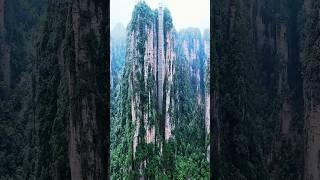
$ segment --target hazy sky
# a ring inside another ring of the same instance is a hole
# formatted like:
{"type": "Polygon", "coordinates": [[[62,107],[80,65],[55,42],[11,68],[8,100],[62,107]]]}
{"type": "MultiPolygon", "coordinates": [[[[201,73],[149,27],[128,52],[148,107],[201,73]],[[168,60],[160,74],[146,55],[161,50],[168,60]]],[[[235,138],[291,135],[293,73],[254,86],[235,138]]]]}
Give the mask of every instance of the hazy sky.
{"type": "MultiPolygon", "coordinates": [[[[183,28],[192,27],[197,27],[203,30],[210,27],[210,0],[163,0],[164,6],[168,8],[170,11],[173,19],[173,23],[175,27],[178,31],[183,28]]],[[[132,12],[135,4],[138,0],[110,0],[110,26],[111,30],[118,22],[126,26],[127,26],[131,18],[132,12]]],[[[153,10],[157,8],[160,0],[144,0],[153,10]]]]}

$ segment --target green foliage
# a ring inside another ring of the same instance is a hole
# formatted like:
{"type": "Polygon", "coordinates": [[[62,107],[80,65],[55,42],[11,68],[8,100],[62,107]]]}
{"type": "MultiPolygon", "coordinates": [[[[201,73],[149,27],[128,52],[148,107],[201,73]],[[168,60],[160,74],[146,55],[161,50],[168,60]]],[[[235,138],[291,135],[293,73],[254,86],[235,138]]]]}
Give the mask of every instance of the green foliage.
{"type": "Polygon", "coordinates": [[[6,42],[10,49],[10,78],[11,84],[7,87],[0,81],[0,156],[1,160],[0,165],[0,180],[15,179],[34,179],[34,164],[35,155],[33,147],[33,140],[34,127],[32,103],[33,103],[32,94],[32,64],[35,58],[35,48],[37,40],[36,36],[39,32],[39,28],[41,23],[46,5],[46,1],[30,0],[31,1],[18,0],[5,1],[4,11],[5,13],[5,25],[6,33],[0,35],[0,39],[1,43],[6,42]],[[6,92],[2,90],[10,89],[6,92]]]}
{"type": "Polygon", "coordinates": [[[206,161],[205,157],[206,156],[201,153],[196,151],[197,152],[192,153],[189,157],[183,156],[177,156],[176,165],[177,172],[176,179],[180,180],[189,179],[187,178],[196,179],[201,179],[203,180],[210,179],[209,163],[206,161]]]}
{"type": "Polygon", "coordinates": [[[168,32],[170,30],[174,28],[172,19],[171,14],[168,8],[164,8],[163,12],[163,16],[164,20],[163,18],[164,26],[164,32],[168,32]]]}
{"type": "MultiPolygon", "coordinates": [[[[127,45],[133,41],[137,43],[136,48],[127,47],[126,56],[122,73],[119,83],[115,88],[111,101],[111,179],[136,179],[140,178],[149,179],[184,179],[188,177],[195,179],[209,179],[209,164],[206,159],[205,133],[204,126],[204,109],[196,104],[196,93],[189,70],[190,65],[183,54],[181,43],[179,44],[179,48],[174,50],[177,55],[176,61],[173,60],[175,71],[171,88],[170,96],[172,100],[179,103],[174,106],[170,105],[170,116],[175,129],[173,132],[174,136],[167,143],[164,139],[164,116],[157,112],[156,76],[154,78],[154,68],[150,65],[145,67],[145,46],[147,38],[146,28],[157,27],[157,11],[153,11],[143,2],[137,4],[132,15],[132,19],[128,27],[127,35],[135,34],[134,39],[128,37],[127,45]],[[135,110],[136,114],[136,121],[139,121],[140,127],[138,130],[138,142],[134,156],[133,153],[133,138],[136,122],[132,123],[132,97],[136,97],[139,101],[134,103],[138,106],[135,110]],[[145,140],[146,131],[145,124],[155,128],[155,142],[147,144],[145,140]],[[147,114],[147,121],[144,120],[143,114],[147,114]],[[148,77],[144,76],[144,71],[148,71],[148,77]],[[129,84],[132,83],[132,90],[129,84]]],[[[168,9],[164,9],[164,34],[165,39],[169,33],[174,41],[178,40],[177,35],[174,30],[171,16],[168,9]]],[[[201,69],[204,77],[204,55],[202,47],[197,58],[198,64],[194,68],[201,69]]],[[[189,32],[187,41],[192,41],[197,38],[201,42],[201,35],[199,30],[195,29],[196,35],[189,32]]],[[[122,57],[119,53],[117,57],[122,57]]]]}
{"type": "Polygon", "coordinates": [[[263,166],[261,156],[261,132],[259,128],[259,123],[255,109],[256,101],[255,97],[257,88],[257,84],[255,79],[256,65],[254,50],[252,43],[250,24],[250,18],[246,11],[247,6],[240,3],[236,3],[236,9],[232,26],[232,31],[227,34],[218,36],[226,39],[219,40],[217,47],[219,58],[215,59],[216,63],[215,71],[217,80],[215,86],[219,97],[218,101],[219,107],[218,112],[221,125],[222,132],[220,141],[221,145],[221,153],[219,161],[221,163],[219,167],[220,174],[226,179],[260,179],[266,178],[262,175],[264,169],[259,169],[263,166]]]}
{"type": "Polygon", "coordinates": [[[147,26],[151,26],[153,23],[155,16],[155,12],[151,10],[151,8],[143,1],[144,2],[139,2],[135,7],[132,14],[132,18],[129,24],[129,28],[128,32],[130,32],[135,31],[137,27],[142,28],[144,28],[144,25],[142,26],[141,27],[140,23],[144,24],[147,26]]]}
{"type": "MultiPolygon", "coordinates": [[[[215,138],[220,138],[219,144],[220,152],[216,151],[214,155],[216,162],[214,168],[217,167],[214,173],[218,175],[217,179],[281,179],[286,178],[300,179],[303,165],[302,125],[303,121],[302,117],[303,111],[302,102],[299,54],[299,37],[297,25],[297,15],[302,1],[268,1],[261,0],[259,3],[261,7],[257,8],[258,13],[252,16],[249,12],[252,7],[250,2],[235,2],[232,7],[234,15],[227,10],[231,7],[226,2],[220,1],[216,3],[214,17],[215,21],[214,34],[213,70],[214,82],[213,86],[216,95],[217,115],[214,124],[220,123],[220,127],[214,130],[215,138]],[[290,135],[283,135],[280,128],[282,121],[286,121],[279,115],[286,97],[292,99],[292,108],[295,113],[289,113],[292,117],[290,124],[290,135]],[[272,39],[279,43],[285,43],[289,49],[281,49],[278,45],[274,46],[267,43],[272,39]],[[285,39],[279,39],[280,29],[286,28],[285,39]],[[260,25],[264,27],[271,27],[259,35],[261,30],[255,27],[260,25]],[[260,24],[254,21],[257,17],[264,21],[260,24]],[[293,136],[297,139],[288,142],[288,136],[293,136]],[[288,55],[287,61],[284,55],[288,55]],[[295,163],[290,163],[294,159],[295,163]]],[[[213,148],[217,149],[217,144],[213,148]]]]}
{"type": "Polygon", "coordinates": [[[170,12],[167,8],[164,8],[163,13],[163,18],[164,28],[163,26],[164,34],[164,53],[166,53],[167,46],[167,42],[166,40],[169,33],[172,33],[174,27],[173,25],[172,18],[170,12]]]}
{"type": "MultiPolygon", "coordinates": [[[[68,132],[70,107],[69,107],[68,88],[66,71],[61,71],[59,64],[59,60],[64,59],[70,60],[74,55],[73,46],[73,35],[67,29],[65,20],[61,20],[66,16],[67,11],[59,8],[63,7],[67,7],[67,3],[58,3],[50,2],[48,5],[52,11],[48,11],[47,17],[42,30],[42,38],[39,42],[37,58],[34,62],[35,67],[33,76],[35,85],[34,90],[34,97],[36,101],[34,108],[34,120],[36,124],[34,131],[34,147],[36,155],[34,159],[35,166],[33,170],[35,173],[35,179],[70,179],[70,171],[68,153],[68,132]],[[61,42],[64,42],[65,48],[61,49],[61,42]]],[[[78,95],[85,95],[85,90],[82,85],[78,95]]],[[[70,61],[68,65],[71,67],[75,66],[70,61]]],[[[90,41],[86,41],[86,45],[90,45],[90,41]]]]}

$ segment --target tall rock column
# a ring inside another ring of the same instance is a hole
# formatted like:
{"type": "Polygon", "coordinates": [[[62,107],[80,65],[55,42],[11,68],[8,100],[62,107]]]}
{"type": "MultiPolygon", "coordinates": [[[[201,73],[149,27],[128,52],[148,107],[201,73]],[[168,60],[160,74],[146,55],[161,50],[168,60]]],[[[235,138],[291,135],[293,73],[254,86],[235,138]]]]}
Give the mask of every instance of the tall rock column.
{"type": "Polygon", "coordinates": [[[8,91],[10,88],[10,73],[11,75],[10,69],[11,71],[10,62],[10,48],[7,43],[5,38],[6,34],[5,21],[5,0],[0,0],[0,81],[3,81],[5,86],[7,86],[2,90],[8,91]]]}
{"type": "Polygon", "coordinates": [[[68,83],[70,107],[69,118],[69,159],[72,179],[82,180],[107,179],[107,174],[108,164],[107,155],[108,151],[107,146],[108,137],[107,116],[107,100],[108,86],[107,82],[108,72],[107,55],[104,53],[107,48],[107,5],[108,1],[96,1],[82,0],[78,1],[74,0],[69,14],[72,18],[70,22],[71,29],[69,42],[73,47],[68,58],[69,64],[69,76],[68,83]]]}
{"type": "Polygon", "coordinates": [[[213,69],[215,77],[213,86],[215,92],[211,94],[213,96],[211,105],[213,114],[212,122],[214,127],[211,132],[213,133],[213,158],[215,179],[264,179],[263,171],[261,162],[263,161],[260,153],[261,148],[260,131],[256,128],[258,123],[256,113],[253,108],[257,104],[255,97],[257,87],[256,76],[255,78],[257,62],[255,58],[253,28],[250,10],[252,7],[252,1],[242,0],[234,1],[215,1],[214,14],[213,40],[214,44],[212,55],[214,55],[213,64],[213,69]]]}
{"type": "Polygon", "coordinates": [[[205,59],[206,57],[205,64],[206,69],[205,72],[205,81],[205,105],[205,127],[206,137],[207,155],[207,160],[210,161],[210,78],[209,80],[210,74],[210,34],[209,30],[206,30],[204,33],[203,39],[204,47],[205,59]]]}
{"type": "Polygon", "coordinates": [[[174,99],[172,96],[173,90],[173,77],[175,72],[174,63],[176,59],[176,55],[174,50],[175,46],[175,37],[172,29],[165,31],[166,37],[165,42],[166,40],[165,55],[165,70],[166,74],[165,89],[165,98],[164,96],[165,102],[165,140],[169,140],[169,138],[173,137],[173,136],[172,132],[174,128],[173,115],[174,99]]]}
{"type": "Polygon", "coordinates": [[[71,2],[66,0],[59,1],[49,0],[46,20],[42,32],[42,37],[33,67],[33,87],[35,128],[36,144],[38,145],[35,172],[37,179],[43,179],[104,180],[108,178],[108,134],[109,128],[107,123],[108,119],[107,114],[109,87],[107,79],[109,71],[106,50],[108,45],[107,38],[107,1],[72,0],[71,2]]]}
{"type": "Polygon", "coordinates": [[[121,97],[122,101],[128,102],[130,115],[123,117],[126,119],[126,129],[123,130],[131,137],[127,140],[131,144],[129,152],[133,159],[131,166],[133,171],[137,173],[137,177],[141,177],[146,173],[145,170],[149,165],[149,161],[155,161],[155,156],[151,155],[148,157],[144,156],[146,147],[149,154],[162,154],[162,150],[166,141],[172,137],[173,121],[173,88],[174,62],[176,58],[175,51],[175,33],[170,15],[167,9],[157,11],[153,11],[145,2],[140,2],[135,7],[132,18],[128,27],[128,42],[126,58],[121,88],[127,87],[121,97]],[[158,12],[163,10],[162,15],[158,12]],[[132,131],[131,129],[127,127],[132,127],[132,131]]]}
{"type": "Polygon", "coordinates": [[[134,7],[133,16],[128,27],[128,34],[127,51],[121,87],[122,88],[129,87],[121,95],[122,101],[129,103],[130,116],[124,116],[126,123],[125,133],[129,135],[128,141],[130,144],[129,156],[133,158],[130,173],[134,174],[133,176],[138,179],[145,175],[145,170],[154,156],[147,157],[143,155],[145,153],[144,149],[148,148],[148,153],[153,154],[161,144],[161,140],[159,132],[159,123],[156,117],[158,103],[156,75],[157,75],[157,60],[158,50],[157,52],[158,41],[156,31],[157,24],[156,17],[157,14],[144,2],[140,2],[134,7]],[[131,129],[127,127],[132,127],[132,131],[131,129]],[[154,149],[148,147],[154,147],[154,149]]]}
{"type": "Polygon", "coordinates": [[[5,6],[4,8],[5,2],[5,0],[0,0],[0,32],[3,33],[4,31],[4,12],[5,6]]]}
{"type": "Polygon", "coordinates": [[[306,23],[305,21],[304,34],[304,41],[303,64],[303,84],[305,112],[305,134],[304,165],[304,180],[316,180],[320,179],[320,120],[320,77],[319,73],[320,69],[320,39],[319,35],[320,31],[319,21],[320,15],[320,2],[316,0],[305,0],[304,8],[306,23]]]}
{"type": "Polygon", "coordinates": [[[158,16],[158,67],[158,99],[159,113],[163,114],[162,113],[163,101],[163,88],[165,72],[164,61],[164,36],[163,17],[163,7],[161,6],[159,7],[158,16]]]}
{"type": "Polygon", "coordinates": [[[209,31],[205,31],[204,38],[204,42],[203,40],[204,46],[204,51],[206,59],[205,62],[206,69],[205,74],[205,125],[206,133],[209,134],[210,132],[210,78],[209,80],[210,74],[210,36],[209,31]]]}

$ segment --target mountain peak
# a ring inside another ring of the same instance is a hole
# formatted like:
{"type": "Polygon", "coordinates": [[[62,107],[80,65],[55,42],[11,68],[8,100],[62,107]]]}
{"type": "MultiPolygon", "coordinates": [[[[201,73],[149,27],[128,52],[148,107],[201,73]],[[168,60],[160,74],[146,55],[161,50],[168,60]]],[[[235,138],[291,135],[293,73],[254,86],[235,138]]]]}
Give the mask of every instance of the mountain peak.
{"type": "Polygon", "coordinates": [[[113,29],[111,31],[111,37],[116,39],[123,38],[126,36],[126,30],[123,24],[119,23],[117,23],[113,29]]]}

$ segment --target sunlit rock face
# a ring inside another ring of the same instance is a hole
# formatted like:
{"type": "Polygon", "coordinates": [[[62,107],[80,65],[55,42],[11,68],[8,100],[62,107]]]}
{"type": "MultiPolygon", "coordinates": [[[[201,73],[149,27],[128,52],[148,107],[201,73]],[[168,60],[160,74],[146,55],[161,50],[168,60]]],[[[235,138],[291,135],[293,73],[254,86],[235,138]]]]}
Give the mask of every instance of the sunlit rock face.
{"type": "MultiPolygon", "coordinates": [[[[196,106],[189,114],[197,114],[198,111],[202,113],[195,121],[199,121],[204,126],[198,129],[203,130],[203,135],[205,130],[204,116],[205,112],[204,107],[204,72],[205,74],[204,44],[199,30],[195,29],[196,34],[190,34],[191,40],[186,39],[187,46],[190,50],[185,51],[191,54],[178,53],[178,49],[182,48],[179,38],[179,34],[175,30],[169,10],[165,8],[163,10],[163,27],[159,29],[159,9],[152,10],[143,2],[137,4],[132,15],[132,19],[127,28],[126,57],[121,78],[119,99],[120,103],[120,120],[118,122],[123,124],[121,131],[127,136],[123,139],[127,144],[128,152],[125,156],[132,159],[133,163],[129,165],[131,170],[137,173],[137,179],[142,178],[152,161],[157,161],[165,156],[168,156],[168,147],[172,146],[170,155],[175,153],[173,151],[177,132],[175,127],[181,123],[189,124],[181,120],[180,116],[185,116],[185,114],[178,115],[181,111],[178,107],[187,106],[196,106]],[[186,73],[187,75],[182,77],[188,82],[180,82],[180,84],[189,84],[187,92],[191,91],[190,95],[186,95],[185,99],[191,99],[187,101],[188,105],[180,105],[177,101],[179,94],[185,86],[179,86],[177,82],[180,78],[177,74],[177,70],[182,66],[177,61],[178,56],[183,56],[186,64],[185,71],[180,70],[179,73],[186,73]],[[163,75],[163,83],[159,80],[161,75],[163,75]],[[192,48],[188,46],[191,41],[192,48]],[[159,41],[163,38],[163,44],[159,41]],[[163,65],[159,65],[163,59],[163,65]],[[162,51],[159,47],[163,47],[162,51]]],[[[202,151],[206,151],[205,146],[202,151]]],[[[186,118],[186,121],[192,121],[186,118]]]]}
{"type": "Polygon", "coordinates": [[[165,99],[165,139],[167,140],[173,136],[172,133],[173,128],[174,130],[174,124],[172,114],[173,116],[174,110],[174,104],[175,102],[173,96],[172,97],[173,91],[173,79],[175,71],[176,52],[175,53],[176,40],[175,33],[173,29],[169,29],[171,30],[164,32],[166,33],[166,37],[165,42],[166,40],[165,53],[165,68],[166,76],[167,82],[166,80],[165,99]]]}
{"type": "Polygon", "coordinates": [[[210,78],[209,80],[210,74],[210,34],[209,29],[208,29],[204,31],[203,39],[205,58],[205,97],[205,123],[206,133],[209,134],[210,132],[210,78]]]}
{"type": "MultiPolygon", "coordinates": [[[[173,108],[168,108],[173,106],[174,101],[172,97],[172,91],[174,68],[175,54],[174,50],[175,46],[174,42],[175,38],[173,26],[170,27],[164,26],[164,30],[163,34],[164,38],[164,69],[159,69],[158,60],[159,62],[158,44],[159,32],[157,24],[158,13],[150,9],[143,4],[138,8],[146,8],[146,11],[140,11],[135,14],[129,28],[129,34],[127,52],[126,64],[129,68],[127,69],[129,77],[128,76],[129,89],[131,96],[131,109],[132,123],[134,124],[133,147],[133,155],[135,156],[137,147],[142,143],[153,144],[157,138],[158,140],[157,145],[160,149],[162,146],[159,142],[162,138],[159,133],[163,131],[165,140],[167,140],[172,136],[173,122],[172,118],[173,108]],[[159,93],[158,76],[160,70],[164,71],[165,79],[164,84],[163,93],[159,93]],[[158,104],[159,94],[163,94],[163,105],[164,111],[160,112],[158,104]],[[144,18],[148,13],[148,18],[144,20],[144,18]],[[163,122],[164,126],[160,126],[163,122]]],[[[164,16],[169,16],[169,14],[164,13],[164,16]]]]}
{"type": "MultiPolygon", "coordinates": [[[[130,102],[131,119],[128,119],[126,128],[132,125],[132,155],[135,163],[132,167],[134,171],[138,172],[140,178],[145,174],[145,170],[149,165],[149,161],[152,157],[142,159],[143,148],[150,147],[155,147],[149,150],[151,154],[162,154],[163,144],[173,137],[172,132],[174,128],[173,115],[174,111],[173,84],[174,71],[176,55],[175,50],[175,42],[176,36],[173,26],[168,26],[168,23],[164,24],[162,33],[163,43],[163,67],[159,68],[160,59],[159,54],[159,36],[160,34],[158,26],[158,10],[154,11],[141,2],[135,9],[132,20],[128,27],[127,50],[124,71],[122,79],[128,86],[128,93],[130,102]],[[159,78],[162,70],[164,76],[162,84],[163,88],[161,89],[159,78]],[[160,99],[164,103],[158,103],[160,99]],[[160,109],[159,104],[163,105],[160,109]]],[[[164,10],[163,17],[166,21],[171,18],[168,10],[164,10]]]]}
{"type": "Polygon", "coordinates": [[[139,143],[139,137],[143,137],[146,143],[154,143],[155,137],[155,124],[153,123],[155,120],[155,113],[154,115],[156,109],[155,98],[157,90],[155,82],[156,82],[156,78],[157,48],[157,37],[155,33],[156,31],[156,27],[154,23],[155,19],[151,19],[150,26],[146,25],[143,27],[146,37],[145,41],[141,41],[141,35],[139,31],[132,31],[129,39],[130,45],[128,49],[128,58],[131,62],[131,76],[129,81],[132,92],[132,123],[135,124],[133,151],[135,152],[136,148],[139,143]],[[139,52],[138,48],[138,43],[142,43],[144,51],[139,52]],[[141,91],[145,91],[144,92],[146,96],[141,96],[141,91]],[[139,130],[142,126],[144,133],[139,132],[139,130]],[[144,60],[139,62],[139,58],[144,60]],[[141,81],[141,76],[143,76],[143,81],[141,81]]]}
{"type": "Polygon", "coordinates": [[[209,80],[210,74],[210,34],[209,29],[208,29],[204,31],[203,38],[204,49],[205,59],[205,102],[205,126],[206,137],[207,149],[207,161],[210,162],[210,107],[210,78],[209,80]]]}

